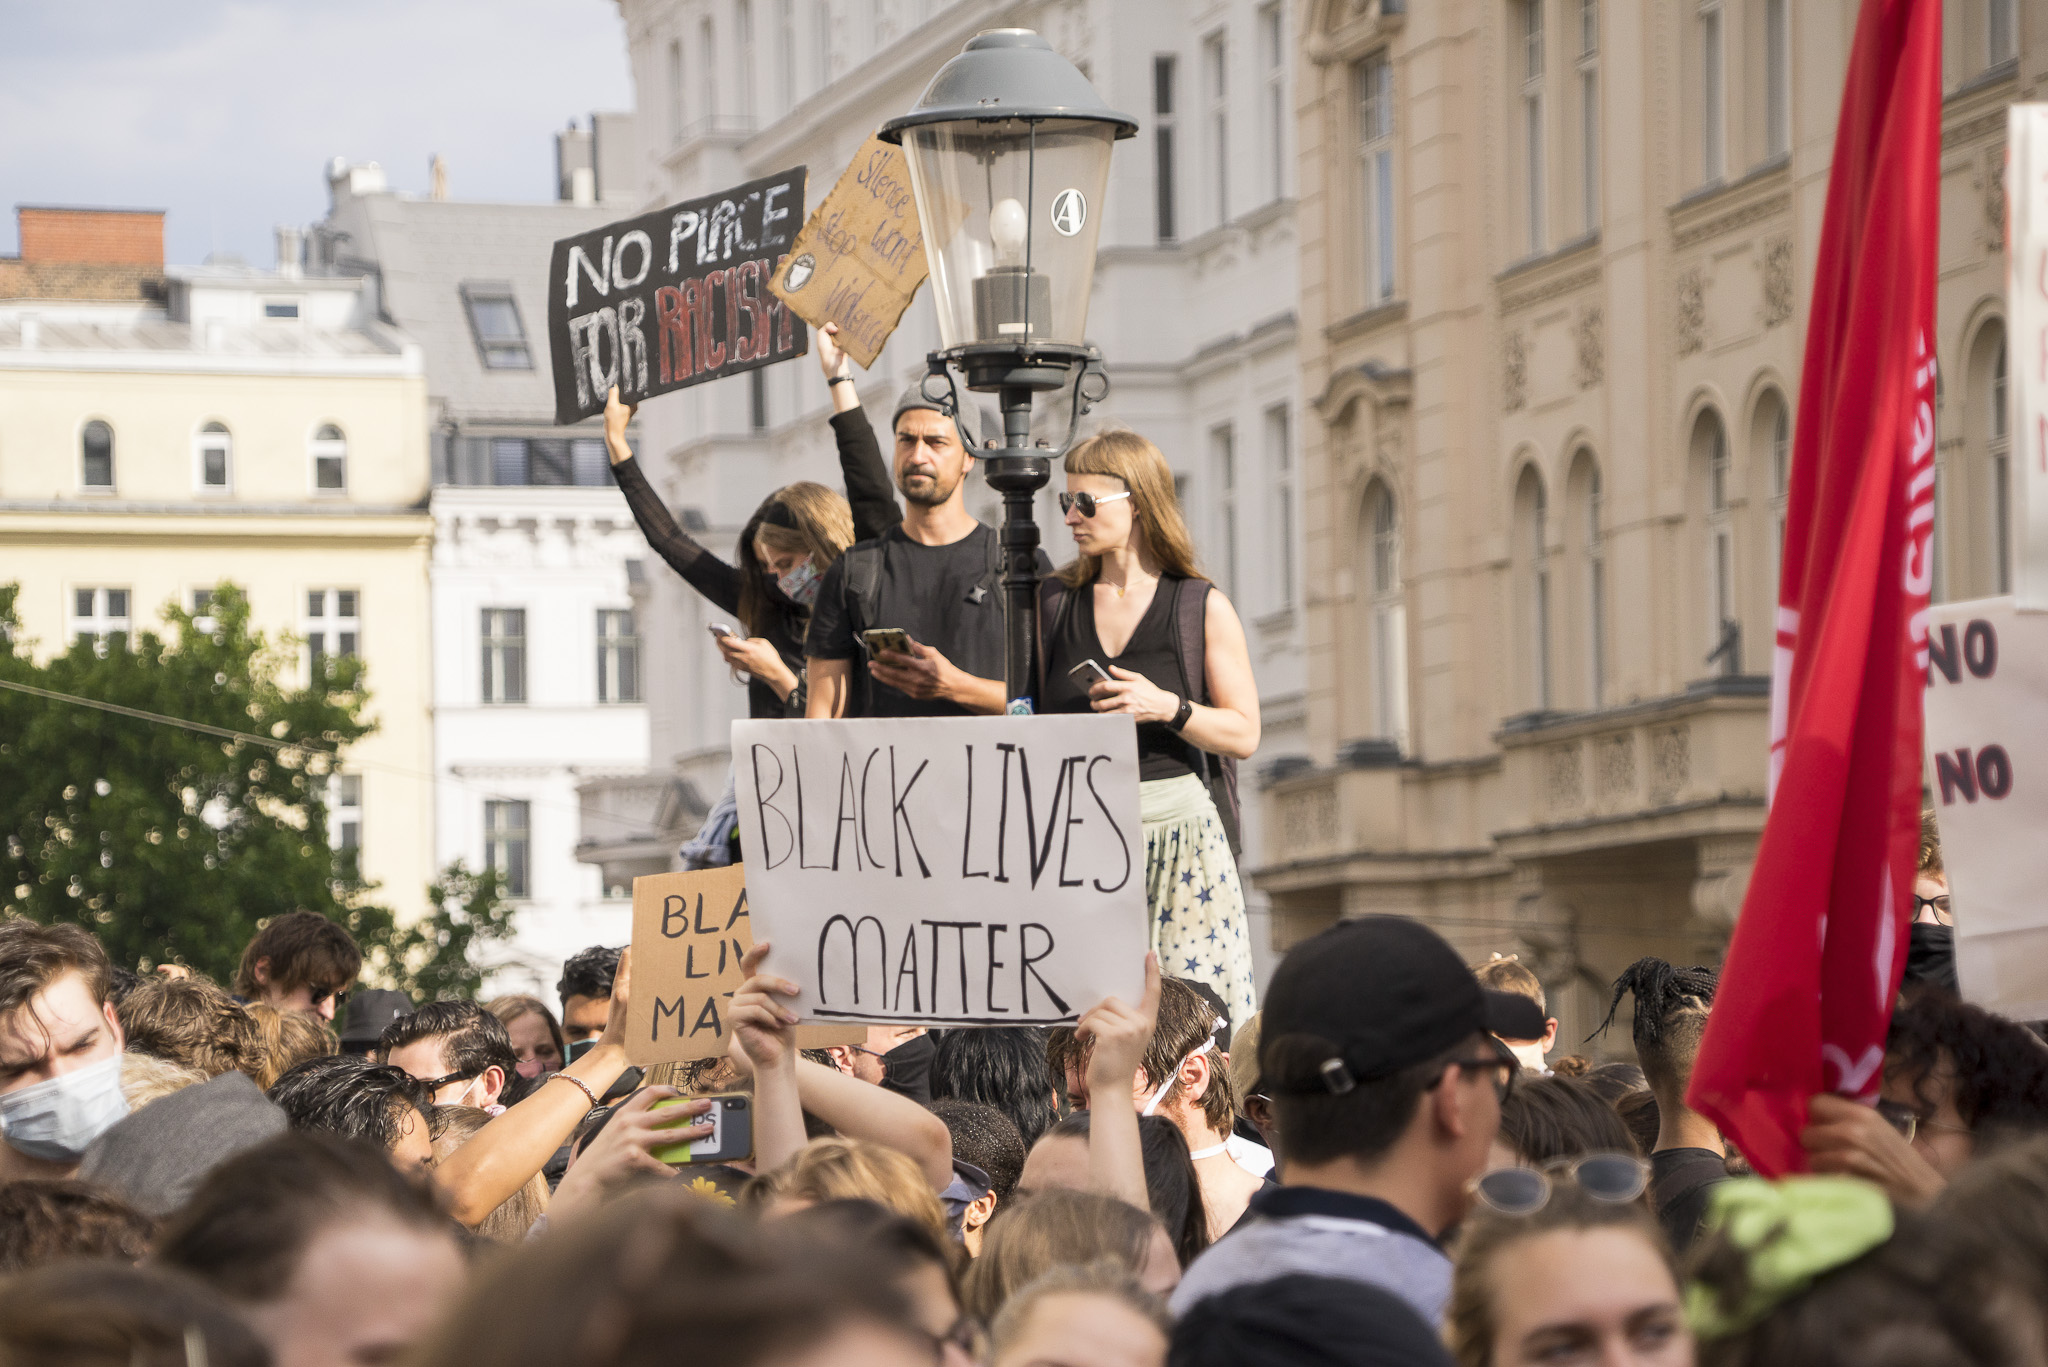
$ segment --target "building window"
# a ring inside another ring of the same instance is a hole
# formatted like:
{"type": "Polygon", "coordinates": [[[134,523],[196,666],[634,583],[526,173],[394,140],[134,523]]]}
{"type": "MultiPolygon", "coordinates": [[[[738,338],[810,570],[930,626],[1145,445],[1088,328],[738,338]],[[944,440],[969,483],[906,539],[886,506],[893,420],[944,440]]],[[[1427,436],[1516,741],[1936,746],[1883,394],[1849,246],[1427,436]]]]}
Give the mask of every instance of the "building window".
{"type": "Polygon", "coordinates": [[[1358,163],[1363,241],[1365,301],[1369,306],[1390,300],[1394,293],[1395,207],[1392,170],[1394,113],[1391,66],[1383,52],[1364,59],[1352,68],[1353,97],[1358,110],[1358,163]]]}
{"type": "Polygon", "coordinates": [[[522,703],[526,701],[526,645],[524,608],[487,608],[482,610],[481,623],[482,664],[481,696],[484,703],[522,703]]]}
{"type": "Polygon", "coordinates": [[[485,868],[500,874],[502,895],[515,899],[527,898],[530,891],[530,804],[523,800],[494,800],[485,801],[485,868]]]}
{"type": "Polygon", "coordinates": [[[1366,495],[1366,518],[1370,533],[1368,570],[1373,723],[1376,736],[1393,741],[1402,752],[1409,750],[1405,658],[1405,606],[1401,573],[1401,549],[1396,505],[1386,484],[1375,478],[1366,495]]]}
{"type": "Polygon", "coordinates": [[[1730,500],[1731,457],[1725,427],[1718,414],[1710,410],[1701,413],[1695,424],[1692,442],[1693,457],[1704,488],[1705,566],[1707,663],[1723,674],[1741,673],[1740,631],[1735,582],[1735,531],[1730,500]]]}
{"type": "Polygon", "coordinates": [[[1521,0],[1521,134],[1526,222],[1526,248],[1530,256],[1541,252],[1545,247],[1545,166],[1543,90],[1545,67],[1543,0],[1521,0]]]}
{"type": "Polygon", "coordinates": [[[1155,156],[1155,219],[1157,240],[1165,244],[1176,240],[1176,184],[1175,111],[1177,59],[1169,54],[1154,58],[1153,71],[1154,144],[1155,156]]]}
{"type": "Polygon", "coordinates": [[[1526,466],[1518,484],[1516,500],[1523,543],[1520,556],[1526,569],[1528,632],[1525,654],[1528,672],[1528,705],[1536,711],[1551,711],[1553,701],[1551,645],[1553,604],[1547,516],[1547,494],[1536,468],[1526,466]]]}
{"type": "Polygon", "coordinates": [[[1774,395],[1771,402],[1770,429],[1772,558],[1771,585],[1774,594],[1782,591],[1783,555],[1789,497],[1789,482],[1791,469],[1792,437],[1790,411],[1782,399],[1774,395]]]}
{"type": "Polygon", "coordinates": [[[296,301],[266,301],[263,306],[265,319],[282,320],[294,320],[300,317],[300,304],[296,301]]]}
{"type": "Polygon", "coordinates": [[[1606,603],[1602,522],[1603,502],[1601,476],[1589,453],[1582,453],[1588,467],[1585,508],[1588,674],[1590,706],[1598,708],[1604,705],[1607,658],[1605,639],[1605,617],[1606,603]]]}
{"type": "Polygon", "coordinates": [[[1703,0],[1698,9],[1699,73],[1700,83],[1701,180],[1705,183],[1718,183],[1725,175],[1725,124],[1724,33],[1721,0],[1703,0]]]}
{"type": "Polygon", "coordinates": [[[700,20],[698,55],[702,98],[701,116],[707,129],[714,125],[720,107],[718,84],[718,62],[715,23],[709,16],[700,20]]]}
{"type": "Polygon", "coordinates": [[[72,613],[68,634],[74,645],[90,647],[99,657],[105,657],[110,649],[127,649],[131,628],[130,611],[132,594],[128,588],[100,587],[83,587],[72,590],[72,613]]]}
{"type": "Polygon", "coordinates": [[[335,876],[347,882],[359,878],[362,825],[362,778],[355,774],[335,774],[330,776],[328,786],[328,832],[330,846],[335,856],[335,876]]]}
{"type": "Polygon", "coordinates": [[[1286,403],[1267,408],[1265,415],[1266,466],[1272,473],[1273,522],[1279,606],[1292,608],[1295,601],[1295,522],[1294,515],[1295,477],[1291,438],[1291,413],[1286,403]]]}
{"type": "Polygon", "coordinates": [[[577,438],[570,442],[573,479],[576,485],[602,487],[610,484],[608,453],[602,438],[577,438]]]}
{"type": "Polygon", "coordinates": [[[634,703],[642,701],[639,665],[639,641],[635,630],[634,613],[630,610],[600,610],[597,614],[598,657],[598,701],[634,703]]]}
{"type": "Polygon", "coordinates": [[[1215,221],[1220,224],[1229,220],[1229,132],[1226,34],[1219,30],[1203,41],[1204,69],[1207,89],[1212,210],[1215,221]]]}
{"type": "Polygon", "coordinates": [[[684,106],[685,97],[683,69],[684,65],[682,45],[680,39],[672,39],[668,46],[667,59],[668,132],[671,144],[680,141],[685,121],[684,106]]]}
{"type": "Polygon", "coordinates": [[[1599,132],[1598,30],[1599,26],[1598,0],[1579,0],[1579,51],[1577,70],[1579,84],[1581,201],[1582,229],[1588,236],[1599,228],[1600,137],[1599,132]]]}
{"type": "Polygon", "coordinates": [[[337,425],[327,424],[317,428],[310,450],[316,493],[344,493],[347,486],[347,450],[345,437],[337,425]]]}
{"type": "Polygon", "coordinates": [[[1286,77],[1287,55],[1284,6],[1275,0],[1262,9],[1259,16],[1263,45],[1267,155],[1269,162],[1269,196],[1277,201],[1284,196],[1286,184],[1288,111],[1286,101],[1286,77]]]}
{"type": "Polygon", "coordinates": [[[195,442],[195,471],[196,485],[201,492],[226,492],[230,487],[230,460],[232,448],[232,438],[226,426],[218,422],[209,422],[201,430],[195,442]]]}
{"type": "Polygon", "coordinates": [[[201,587],[190,590],[190,617],[193,630],[202,635],[212,635],[217,629],[217,622],[211,612],[211,606],[215,591],[212,587],[201,587]]]}
{"type": "Polygon", "coordinates": [[[1765,7],[1766,157],[1773,160],[1789,155],[1790,147],[1790,0],[1766,0],[1765,7]]]}
{"type": "Polygon", "coordinates": [[[2001,332],[1994,355],[1990,390],[1989,437],[1988,447],[1991,484],[1992,547],[1994,556],[1993,581],[2000,596],[2011,592],[2011,505],[2007,343],[2001,332]]]}
{"type": "Polygon", "coordinates": [[[831,19],[830,0],[812,0],[813,21],[811,27],[811,38],[814,67],[814,83],[817,88],[822,88],[829,84],[831,72],[831,19]]]}
{"type": "Polygon", "coordinates": [[[531,354],[520,315],[509,284],[463,284],[461,291],[474,340],[485,368],[532,370],[531,354]]]}
{"type": "Polygon", "coordinates": [[[112,429],[106,422],[95,419],[85,424],[81,437],[81,486],[89,490],[111,490],[114,486],[114,445],[112,429]]]}
{"type": "Polygon", "coordinates": [[[1210,453],[1218,490],[1217,504],[1224,588],[1234,595],[1237,590],[1237,555],[1238,531],[1234,428],[1228,423],[1213,427],[1210,432],[1210,453]]]}
{"type": "Polygon", "coordinates": [[[1988,65],[1994,66],[2014,59],[2017,54],[2016,0],[1987,0],[1987,51],[1988,65]]]}
{"type": "Polygon", "coordinates": [[[308,591],[306,617],[303,633],[307,642],[310,678],[317,680],[324,677],[328,658],[355,657],[359,654],[360,623],[358,590],[350,589],[316,588],[308,591]]]}
{"type": "Polygon", "coordinates": [[[736,114],[750,125],[754,115],[753,66],[755,50],[752,0],[736,0],[735,9],[736,39],[736,114]]]}

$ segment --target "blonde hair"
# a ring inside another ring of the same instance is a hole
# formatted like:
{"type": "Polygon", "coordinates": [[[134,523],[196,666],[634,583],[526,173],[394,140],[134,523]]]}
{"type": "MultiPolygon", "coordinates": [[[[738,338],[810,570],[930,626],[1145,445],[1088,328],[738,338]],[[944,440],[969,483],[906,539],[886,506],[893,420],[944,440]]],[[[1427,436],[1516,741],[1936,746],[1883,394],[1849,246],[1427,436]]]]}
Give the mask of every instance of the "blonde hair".
{"type": "Polygon", "coordinates": [[[987,1361],[995,1363],[1013,1348],[1026,1330],[1034,1313],[1045,1302],[1059,1296],[1092,1296],[1112,1301],[1147,1321],[1169,1342],[1173,1334],[1172,1321],[1162,1301],[1143,1287],[1134,1273],[1113,1259],[1105,1259],[1082,1265],[1061,1265],[1047,1271],[1016,1292],[995,1316],[989,1330],[990,1350],[987,1361]]]}
{"type": "Polygon", "coordinates": [[[260,1088],[267,1091],[284,1072],[300,1062],[339,1053],[339,1040],[333,1029],[320,1019],[306,1012],[280,1009],[263,1003],[250,1003],[244,1008],[255,1022],[259,1039],[258,1057],[252,1075],[260,1088]]]}
{"type": "Polygon", "coordinates": [[[1547,997],[1540,980],[1535,973],[1520,961],[1517,955],[1502,955],[1496,952],[1489,961],[1472,966],[1475,976],[1483,987],[1496,991],[1525,997],[1533,1001],[1539,1008],[1547,1011],[1547,997]]]}
{"type": "Polygon", "coordinates": [[[195,1067],[141,1051],[127,1051],[122,1054],[121,1087],[131,1111],[140,1109],[148,1104],[185,1088],[208,1080],[208,1074],[195,1067]]]}
{"type": "Polygon", "coordinates": [[[962,1299],[968,1312],[988,1323],[1023,1288],[1058,1267],[1107,1263],[1135,1277],[1143,1268],[1160,1222],[1149,1213],[1107,1195],[1066,1189],[1046,1189],[1001,1206],[985,1231],[983,1248],[963,1280],[962,1299]]]}
{"type": "MultiPolygon", "coordinates": [[[[521,1189],[498,1206],[475,1227],[474,1231],[479,1237],[494,1243],[516,1245],[523,1243],[532,1225],[547,1211],[550,1193],[544,1175],[537,1170],[521,1189]]],[[[433,1109],[432,1163],[437,1167],[486,1125],[493,1117],[479,1108],[464,1106],[440,1106],[433,1109]]]]}
{"type": "Polygon", "coordinates": [[[745,1190],[749,1204],[759,1209],[781,1198],[817,1203],[846,1199],[869,1200],[923,1225],[944,1242],[952,1238],[944,1210],[916,1162],[903,1153],[878,1144],[846,1138],[811,1139],[786,1165],[756,1178],[745,1190]]]}
{"type": "MultiPolygon", "coordinates": [[[[1163,572],[1186,578],[1204,578],[1197,567],[1192,540],[1178,504],[1172,469],[1155,443],[1130,430],[1110,430],[1084,440],[1066,454],[1063,469],[1069,475],[1099,475],[1120,479],[1131,494],[1138,528],[1163,572]]],[[[1059,580],[1071,589],[1092,584],[1099,574],[1099,556],[1082,555],[1058,571],[1059,580]]]]}
{"type": "Polygon", "coordinates": [[[815,572],[821,577],[855,540],[851,508],[844,496],[811,480],[786,485],[769,496],[757,510],[743,534],[738,548],[741,576],[738,614],[749,633],[757,633],[767,622],[772,602],[767,593],[768,578],[757,543],[779,553],[810,555],[815,572]],[[784,527],[764,520],[771,509],[779,506],[796,523],[795,527],[784,527]]]}

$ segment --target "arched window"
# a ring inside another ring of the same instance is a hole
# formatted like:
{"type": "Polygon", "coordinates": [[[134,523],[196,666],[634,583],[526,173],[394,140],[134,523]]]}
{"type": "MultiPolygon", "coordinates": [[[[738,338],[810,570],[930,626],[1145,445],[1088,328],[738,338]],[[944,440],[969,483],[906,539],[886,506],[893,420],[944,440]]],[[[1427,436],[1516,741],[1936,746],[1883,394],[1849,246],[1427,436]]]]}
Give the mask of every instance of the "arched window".
{"type": "Polygon", "coordinates": [[[1761,524],[1755,524],[1757,533],[1765,538],[1769,552],[1769,575],[1762,589],[1766,597],[1764,622],[1774,620],[1782,576],[1783,548],[1791,462],[1791,411],[1782,393],[1774,387],[1766,389],[1758,399],[1750,429],[1751,487],[1768,491],[1768,499],[1761,524]]]}
{"type": "Polygon", "coordinates": [[[231,483],[232,438],[227,427],[218,421],[208,423],[201,429],[195,444],[195,481],[201,492],[219,492],[229,490],[231,483]]]}
{"type": "Polygon", "coordinates": [[[1547,495],[1535,466],[1525,466],[1515,489],[1514,558],[1521,582],[1522,654],[1525,681],[1524,704],[1528,710],[1547,711],[1553,707],[1551,641],[1553,608],[1548,522],[1547,495]]]}
{"type": "Polygon", "coordinates": [[[1695,422],[1691,447],[1704,492],[1706,614],[1704,623],[1709,663],[1721,674],[1741,673],[1741,633],[1736,594],[1736,537],[1731,502],[1733,492],[1727,431],[1718,413],[1706,408],[1695,422]]]}
{"type": "Polygon", "coordinates": [[[2011,555],[2010,448],[2008,393],[2008,348],[2003,329],[1999,328],[1993,360],[1987,419],[1989,464],[1991,480],[1991,541],[1995,557],[1993,581],[2000,595],[2011,592],[2011,555]]]}
{"type": "Polygon", "coordinates": [[[1407,698],[1405,614],[1398,515],[1393,495],[1384,481],[1376,479],[1368,487],[1365,503],[1365,519],[1369,537],[1366,580],[1369,591],[1369,620],[1372,679],[1373,727],[1377,736],[1393,741],[1405,753],[1409,750],[1407,698]]]}
{"type": "Polygon", "coordinates": [[[96,419],[86,423],[81,436],[81,487],[90,490],[111,490],[114,486],[114,445],[112,429],[106,422],[96,419]]]}
{"type": "Polygon", "coordinates": [[[1592,449],[1582,447],[1573,455],[1567,491],[1572,525],[1567,528],[1568,547],[1577,561],[1570,593],[1576,601],[1568,615],[1576,620],[1571,648],[1584,663],[1585,707],[1596,709],[1605,704],[1608,664],[1605,634],[1606,593],[1601,475],[1592,449]]]}
{"type": "Polygon", "coordinates": [[[317,429],[310,450],[313,468],[313,480],[315,493],[345,493],[347,486],[347,450],[345,437],[340,428],[332,424],[324,424],[317,429]]]}

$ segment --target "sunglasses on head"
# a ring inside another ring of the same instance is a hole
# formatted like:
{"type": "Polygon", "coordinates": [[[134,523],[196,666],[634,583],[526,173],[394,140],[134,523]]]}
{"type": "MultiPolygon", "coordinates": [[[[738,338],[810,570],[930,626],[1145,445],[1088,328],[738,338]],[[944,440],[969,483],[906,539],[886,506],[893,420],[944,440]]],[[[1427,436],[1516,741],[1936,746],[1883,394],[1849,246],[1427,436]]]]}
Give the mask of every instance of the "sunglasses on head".
{"type": "Polygon", "coordinates": [[[1605,1151],[1550,1163],[1541,1168],[1515,1167],[1498,1169],[1473,1180],[1472,1191],[1479,1201],[1503,1215],[1526,1217],[1547,1205],[1560,1181],[1572,1183],[1594,1200],[1619,1204],[1637,1200],[1647,1188],[1651,1172],[1650,1164],[1632,1155],[1605,1151]]]}
{"type": "Polygon", "coordinates": [[[1077,508],[1085,519],[1094,517],[1102,504],[1133,497],[1129,491],[1096,496],[1089,493],[1062,493],[1057,496],[1063,516],[1077,508]]]}

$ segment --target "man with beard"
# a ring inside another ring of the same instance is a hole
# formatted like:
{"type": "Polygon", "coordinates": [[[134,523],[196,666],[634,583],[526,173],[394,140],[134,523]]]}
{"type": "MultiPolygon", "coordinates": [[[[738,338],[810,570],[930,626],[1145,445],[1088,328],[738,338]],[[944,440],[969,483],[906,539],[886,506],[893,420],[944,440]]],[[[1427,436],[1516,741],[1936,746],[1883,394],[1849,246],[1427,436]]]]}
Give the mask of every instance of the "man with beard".
{"type": "MultiPolygon", "coordinates": [[[[965,508],[964,489],[974,459],[966,444],[977,437],[978,423],[970,406],[950,418],[914,384],[900,397],[893,416],[895,482],[907,505],[902,524],[874,540],[858,543],[834,564],[822,581],[805,642],[809,717],[998,715],[1005,710],[1002,568],[995,529],[978,522],[965,508]],[[907,635],[907,650],[870,650],[862,633],[879,629],[899,629],[907,635]]],[[[849,364],[827,379],[835,398],[832,425],[844,461],[851,446],[876,439],[855,394],[849,364]]],[[[1051,572],[1051,562],[1039,551],[1040,574],[1051,572]]]]}

